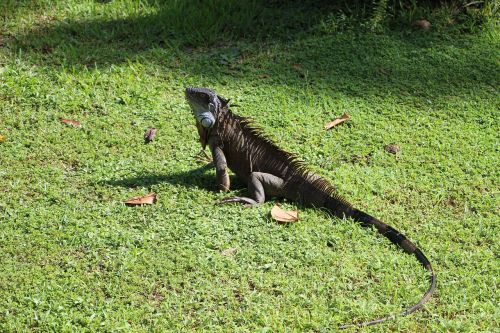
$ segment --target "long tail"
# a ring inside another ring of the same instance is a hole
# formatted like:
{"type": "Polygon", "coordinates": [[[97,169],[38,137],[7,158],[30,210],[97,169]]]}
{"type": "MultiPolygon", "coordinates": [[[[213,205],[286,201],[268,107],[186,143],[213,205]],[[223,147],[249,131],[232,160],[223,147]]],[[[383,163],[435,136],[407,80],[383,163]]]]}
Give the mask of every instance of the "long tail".
{"type": "Polygon", "coordinates": [[[406,252],[410,254],[414,254],[417,259],[430,274],[430,285],[428,289],[421,298],[418,303],[398,314],[394,314],[366,322],[344,325],[339,328],[344,329],[351,327],[361,327],[373,325],[394,319],[399,316],[406,316],[418,310],[428,301],[435,289],[436,285],[436,275],[429,261],[419,248],[409,240],[402,234],[395,229],[364,212],[354,208],[350,210],[349,218],[350,217],[359,222],[365,227],[374,226],[378,231],[380,233],[386,237],[393,243],[401,247],[406,252]]]}

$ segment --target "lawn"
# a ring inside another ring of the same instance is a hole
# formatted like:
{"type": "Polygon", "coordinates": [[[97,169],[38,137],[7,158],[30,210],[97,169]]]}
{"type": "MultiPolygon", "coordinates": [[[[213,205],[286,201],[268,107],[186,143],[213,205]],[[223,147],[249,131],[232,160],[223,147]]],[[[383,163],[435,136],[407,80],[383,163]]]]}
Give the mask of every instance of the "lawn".
{"type": "MultiPolygon", "coordinates": [[[[281,200],[282,206],[300,210],[300,222],[286,226],[272,222],[268,214],[274,202],[250,209],[236,205],[217,206],[213,203],[227,195],[216,191],[214,171],[195,158],[200,150],[193,118],[183,95],[184,86],[209,86],[234,103],[236,113],[253,118],[278,145],[299,155],[312,169],[331,181],[350,202],[403,232],[418,245],[430,259],[438,275],[437,291],[424,309],[415,314],[363,330],[377,332],[491,332],[500,325],[499,196],[500,35],[498,29],[465,33],[451,27],[435,27],[425,33],[400,23],[375,33],[355,25],[333,5],[294,1],[283,7],[279,1],[264,6],[261,1],[208,1],[201,5],[188,1],[5,1],[0,4],[0,307],[0,332],[150,331],[276,332],[335,331],[338,326],[398,312],[417,302],[428,286],[427,274],[416,261],[371,230],[364,229],[350,221],[332,218],[320,210],[304,208],[281,200]],[[154,205],[130,207],[123,204],[129,197],[155,192],[159,199],[154,205]],[[327,132],[322,125],[347,111],[352,120],[327,132]],[[151,126],[159,130],[154,142],[144,145],[143,132],[151,126]],[[401,150],[395,155],[383,150],[386,144],[397,144],[401,150]],[[60,123],[61,118],[80,121],[80,128],[60,123]],[[222,251],[233,248],[238,252],[227,255],[222,251]]],[[[245,193],[244,185],[233,179],[233,194],[245,193]]]]}

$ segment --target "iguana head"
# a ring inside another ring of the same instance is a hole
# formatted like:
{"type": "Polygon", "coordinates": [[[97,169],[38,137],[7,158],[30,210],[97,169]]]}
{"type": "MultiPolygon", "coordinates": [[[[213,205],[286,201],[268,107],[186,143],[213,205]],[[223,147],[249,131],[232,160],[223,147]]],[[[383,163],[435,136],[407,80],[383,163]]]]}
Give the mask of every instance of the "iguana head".
{"type": "Polygon", "coordinates": [[[217,95],[213,90],[206,88],[198,88],[188,87],[185,91],[186,99],[190,106],[192,112],[196,119],[198,131],[200,135],[200,139],[203,146],[205,148],[211,129],[216,125],[217,117],[223,108],[227,105],[229,101],[217,95]]]}
{"type": "Polygon", "coordinates": [[[214,126],[216,121],[217,116],[221,109],[228,105],[229,100],[217,95],[215,91],[207,88],[199,88],[187,87],[185,91],[186,98],[197,121],[205,128],[210,128],[214,126]]]}

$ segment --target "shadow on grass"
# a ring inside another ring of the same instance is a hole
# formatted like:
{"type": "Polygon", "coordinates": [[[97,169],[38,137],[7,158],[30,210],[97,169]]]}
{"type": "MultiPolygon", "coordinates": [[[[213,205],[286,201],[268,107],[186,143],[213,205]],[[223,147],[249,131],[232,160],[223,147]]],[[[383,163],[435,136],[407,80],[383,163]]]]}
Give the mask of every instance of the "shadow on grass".
{"type": "Polygon", "coordinates": [[[425,33],[406,30],[377,34],[360,31],[339,33],[345,20],[339,13],[346,10],[345,1],[257,1],[211,0],[201,4],[195,1],[150,2],[150,12],[129,10],[127,17],[115,9],[108,14],[105,7],[100,9],[97,20],[71,19],[64,21],[53,21],[16,36],[10,46],[11,50],[22,50],[33,63],[49,66],[67,66],[100,68],[123,62],[139,60],[187,73],[195,78],[208,77],[212,82],[239,81],[258,81],[260,85],[312,86],[319,91],[326,89],[353,96],[379,95],[384,96],[447,97],[494,89],[498,84],[496,57],[497,45],[476,46],[476,40],[469,36],[440,36],[436,33],[425,33]]]}
{"type": "Polygon", "coordinates": [[[158,1],[149,0],[148,10],[134,10],[134,8],[124,8],[128,15],[119,12],[107,13],[104,7],[94,13],[97,18],[88,20],[82,19],[61,21],[46,19],[49,23],[34,28],[26,34],[17,36],[18,46],[27,51],[32,50],[47,54],[45,59],[56,64],[108,65],[125,61],[150,49],[165,48],[173,52],[190,52],[198,48],[209,48],[218,47],[240,41],[288,40],[293,39],[294,35],[308,30],[320,21],[328,12],[338,8],[335,1],[267,1],[257,0],[251,1],[215,0],[203,2],[196,1],[158,1]]]}
{"type": "MultiPolygon", "coordinates": [[[[218,191],[214,174],[208,174],[207,171],[213,168],[211,165],[207,165],[185,172],[174,173],[170,174],[149,174],[114,180],[99,182],[99,184],[129,188],[142,187],[148,188],[154,185],[165,183],[169,183],[173,185],[186,187],[187,188],[196,188],[214,191],[218,191]]],[[[245,187],[244,184],[237,180],[235,176],[232,174],[231,179],[232,188],[237,189],[245,187]]]]}

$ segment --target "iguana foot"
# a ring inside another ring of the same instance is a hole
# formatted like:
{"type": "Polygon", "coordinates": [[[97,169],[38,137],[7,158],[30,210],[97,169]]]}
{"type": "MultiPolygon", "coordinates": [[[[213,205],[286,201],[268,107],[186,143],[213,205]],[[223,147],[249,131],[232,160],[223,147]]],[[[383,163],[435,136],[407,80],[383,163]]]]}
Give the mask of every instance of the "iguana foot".
{"type": "Polygon", "coordinates": [[[219,204],[236,203],[240,203],[250,207],[251,206],[255,206],[259,204],[258,202],[250,198],[246,197],[241,197],[236,196],[232,197],[228,197],[223,199],[216,203],[219,204]]]}
{"type": "Polygon", "coordinates": [[[215,166],[215,164],[212,158],[208,155],[204,149],[203,149],[196,155],[195,156],[195,160],[198,162],[206,164],[203,166],[205,167],[211,167],[215,166]]]}

